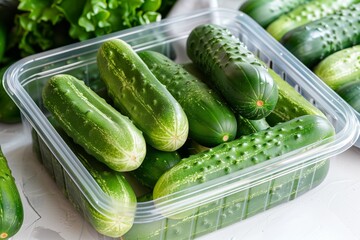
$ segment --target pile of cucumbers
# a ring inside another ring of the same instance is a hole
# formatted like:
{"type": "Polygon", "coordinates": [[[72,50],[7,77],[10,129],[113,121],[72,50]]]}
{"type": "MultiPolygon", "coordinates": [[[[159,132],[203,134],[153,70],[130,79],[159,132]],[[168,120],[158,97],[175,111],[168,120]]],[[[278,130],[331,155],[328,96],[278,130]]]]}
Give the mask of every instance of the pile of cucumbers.
{"type": "MultiPolygon", "coordinates": [[[[191,62],[179,63],[159,52],[148,50],[137,52],[131,46],[121,39],[106,40],[97,51],[97,63],[99,75],[105,86],[110,100],[106,100],[80,79],[68,74],[59,74],[51,77],[44,87],[42,94],[43,103],[51,115],[51,122],[77,156],[106,195],[125,208],[136,207],[136,203],[145,197],[136,195],[134,190],[128,182],[127,177],[132,176],[149,191],[145,199],[171,199],[174,193],[259,163],[325,139],[331,139],[335,133],[334,128],[322,112],[308,101],[271,69],[260,60],[237,38],[226,28],[213,24],[202,24],[193,29],[187,39],[187,54],[191,62]]],[[[85,215],[97,231],[107,236],[118,237],[129,231],[134,220],[132,215],[121,216],[117,210],[112,213],[104,214],[83,199],[87,211],[85,215]]],[[[191,212],[187,211],[170,217],[179,219],[189,216],[191,212]]]]}
{"type": "Polygon", "coordinates": [[[250,16],[263,27],[305,65],[310,69],[331,88],[336,92],[359,113],[360,113],[360,69],[360,0],[294,0],[290,1],[266,0],[248,0],[238,8],[250,16]]]}

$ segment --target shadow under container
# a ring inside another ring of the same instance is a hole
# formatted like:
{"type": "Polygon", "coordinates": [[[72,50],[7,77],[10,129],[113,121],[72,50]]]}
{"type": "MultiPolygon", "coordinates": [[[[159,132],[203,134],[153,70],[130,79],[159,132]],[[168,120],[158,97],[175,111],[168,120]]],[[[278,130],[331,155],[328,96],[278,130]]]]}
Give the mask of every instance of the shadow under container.
{"type": "Polygon", "coordinates": [[[280,204],[293,200],[317,186],[326,178],[329,169],[330,159],[351,147],[358,137],[359,122],[351,108],[285,49],[265,32],[258,24],[241,12],[225,9],[206,9],[183,16],[162,20],[158,23],[137,27],[79,43],[74,44],[28,57],[17,62],[8,69],[4,78],[4,87],[21,110],[26,132],[34,128],[35,137],[39,142],[34,141],[34,146],[39,146],[42,162],[61,189],[86,219],[87,215],[84,209],[84,202],[89,202],[99,212],[105,214],[112,211],[110,201],[51,125],[47,119],[49,113],[43,105],[41,97],[43,86],[51,76],[62,73],[71,74],[82,80],[100,94],[106,93],[103,85],[99,79],[96,62],[96,54],[99,47],[104,41],[116,38],[123,39],[136,50],[153,50],[161,52],[180,64],[191,61],[186,57],[186,39],[192,29],[198,25],[206,23],[214,23],[226,27],[237,37],[259,58],[291,85],[310,102],[322,111],[333,125],[336,133],[332,141],[318,142],[308,150],[300,149],[256,165],[227,175],[174,194],[172,201],[164,200],[137,202],[133,226],[122,239],[193,239],[242,220],[280,204]],[[191,216],[178,220],[165,217],[161,213],[166,212],[169,216],[190,210],[194,212],[191,216]]]}

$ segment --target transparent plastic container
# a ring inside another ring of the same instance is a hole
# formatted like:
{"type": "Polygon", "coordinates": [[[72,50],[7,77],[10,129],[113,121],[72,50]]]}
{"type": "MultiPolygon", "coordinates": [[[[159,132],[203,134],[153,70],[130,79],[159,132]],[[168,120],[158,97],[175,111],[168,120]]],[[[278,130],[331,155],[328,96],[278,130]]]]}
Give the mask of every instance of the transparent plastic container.
{"type": "MultiPolygon", "coordinates": [[[[139,202],[136,207],[133,226],[122,238],[127,239],[192,239],[242,220],[280,204],[293,200],[317,186],[324,180],[327,174],[331,158],[351,147],[359,136],[359,122],[351,108],[312,73],[250,18],[238,11],[226,9],[206,9],[183,16],[166,19],[161,22],[122,31],[105,36],[63,47],[28,57],[17,62],[8,69],[4,77],[4,85],[6,90],[22,111],[24,127],[28,134],[34,134],[34,146],[39,150],[43,164],[49,171],[60,188],[83,215],[87,219],[87,214],[84,209],[84,201],[89,202],[99,212],[103,214],[113,211],[113,204],[101,190],[67,145],[47,120],[48,112],[42,104],[41,93],[44,85],[52,75],[63,73],[72,74],[81,79],[101,92],[101,84],[98,79],[96,63],[96,54],[100,44],[109,39],[120,38],[128,42],[136,50],[152,49],[163,53],[180,63],[189,62],[184,48],[188,34],[195,26],[205,23],[214,23],[226,27],[263,61],[288,82],[300,93],[323,112],[333,125],[336,133],[333,141],[320,142],[307,151],[297,150],[256,165],[197,186],[184,193],[177,193],[175,201],[159,201],[155,206],[154,201],[139,202]],[[180,220],[176,220],[163,216],[160,212],[166,212],[169,216],[189,209],[195,211],[193,215],[180,220]]],[[[131,212],[131,209],[122,209],[126,212],[131,212]]]]}

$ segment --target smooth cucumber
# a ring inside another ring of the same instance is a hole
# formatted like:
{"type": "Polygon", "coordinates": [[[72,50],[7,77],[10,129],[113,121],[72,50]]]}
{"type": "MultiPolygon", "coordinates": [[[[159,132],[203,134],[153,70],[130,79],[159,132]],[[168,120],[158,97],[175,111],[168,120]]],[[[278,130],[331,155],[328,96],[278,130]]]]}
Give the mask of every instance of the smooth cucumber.
{"type": "Polygon", "coordinates": [[[130,171],[135,169],[141,165],[146,153],[146,143],[141,131],[136,128],[129,118],[121,114],[81,81],[70,75],[61,74],[51,77],[43,89],[42,96],[45,107],[50,111],[56,120],[69,136],[73,138],[75,142],[84,147],[86,151],[111,168],[117,171],[130,171]]]}
{"type": "Polygon", "coordinates": [[[24,216],[24,212],[21,198],[13,176],[8,164],[7,160],[0,146],[0,239],[9,239],[17,233],[21,227],[23,223],[24,216]]]}
{"type": "Polygon", "coordinates": [[[240,6],[239,10],[245,13],[255,20],[260,25],[265,28],[271,23],[284,14],[301,5],[309,1],[310,0],[247,0],[240,6]]]}
{"type": "Polygon", "coordinates": [[[19,123],[21,120],[21,116],[19,108],[16,105],[12,100],[5,90],[2,83],[3,77],[6,70],[9,66],[6,66],[0,69],[0,118],[0,122],[10,124],[15,123],[19,123]]]}
{"type": "Polygon", "coordinates": [[[339,88],[338,88],[336,92],[351,106],[360,114],[360,78],[359,80],[350,82],[347,84],[345,84],[339,88]]]}
{"type": "Polygon", "coordinates": [[[208,76],[211,84],[210,87],[218,89],[224,98],[235,112],[240,114],[244,117],[253,120],[264,118],[274,109],[278,98],[277,86],[265,67],[259,63],[255,55],[237,38],[227,29],[213,24],[204,24],[196,27],[192,30],[187,40],[187,53],[189,57],[194,63],[200,69],[208,76]]]}
{"type": "Polygon", "coordinates": [[[171,152],[166,152],[158,150],[148,145],[146,155],[144,160],[140,167],[130,173],[141,183],[141,184],[152,189],[155,185],[156,181],[160,178],[161,175],[172,167],[182,159],[177,151],[171,152]]]}
{"type": "Polygon", "coordinates": [[[158,150],[167,151],[174,151],[180,148],[185,142],[188,136],[189,128],[188,120],[184,111],[180,105],[166,88],[154,75],[147,66],[129,44],[119,39],[115,39],[104,42],[98,50],[97,61],[101,78],[105,83],[109,92],[109,96],[113,99],[115,107],[130,118],[139,129],[143,131],[147,143],[158,150]]]}
{"type": "Polygon", "coordinates": [[[346,84],[351,82],[360,80],[360,45],[359,45],[341,50],[330,55],[321,61],[318,65],[314,67],[314,73],[331,88],[336,91],[340,87],[346,84]]]}
{"type": "Polygon", "coordinates": [[[302,4],[291,11],[281,16],[267,27],[267,31],[277,40],[280,41],[283,36],[288,32],[296,28],[317,20],[332,14],[341,9],[346,8],[355,3],[359,2],[359,0],[313,0],[306,3],[302,4]]]}
{"type": "Polygon", "coordinates": [[[278,87],[279,96],[277,104],[272,112],[266,118],[266,120],[271,127],[281,122],[285,122],[300,116],[307,115],[316,115],[320,116],[325,117],[324,113],[322,111],[312,104],[292,87],[292,86],[280,77],[276,72],[269,68],[269,72],[272,76],[278,87]]]}
{"type": "Polygon", "coordinates": [[[297,28],[285,34],[281,40],[282,44],[303,63],[308,67],[312,69],[316,65],[322,60],[328,56],[336,52],[346,48],[360,44],[360,3],[349,6],[349,8],[343,9],[332,14],[297,28]]]}
{"type": "MultiPolygon", "coordinates": [[[[167,201],[172,199],[177,191],[184,191],[192,187],[217,178],[240,170],[292,151],[326,139],[330,140],[335,133],[334,127],[327,119],[316,115],[306,115],[258,132],[253,134],[244,136],[230,142],[221,144],[209,150],[189,157],[182,160],[168,171],[162,175],[156,184],[153,193],[153,198],[156,199],[162,198],[167,201]]],[[[188,216],[194,212],[186,211],[175,216],[168,216],[172,218],[182,218],[188,216]]]]}
{"type": "Polygon", "coordinates": [[[176,63],[164,55],[160,53],[152,51],[143,51],[138,53],[142,59],[161,83],[164,84],[169,91],[180,104],[187,116],[189,123],[189,137],[193,139],[201,144],[209,147],[217,145],[224,142],[234,140],[237,128],[236,118],[233,112],[217,94],[198,78],[190,73],[181,65],[176,63]]]}

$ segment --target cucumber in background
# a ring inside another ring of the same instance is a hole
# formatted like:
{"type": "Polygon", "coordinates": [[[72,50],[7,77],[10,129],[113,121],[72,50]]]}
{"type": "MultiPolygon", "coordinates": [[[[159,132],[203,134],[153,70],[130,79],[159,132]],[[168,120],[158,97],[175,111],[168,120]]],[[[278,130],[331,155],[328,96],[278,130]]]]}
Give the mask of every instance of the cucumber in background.
{"type": "Polygon", "coordinates": [[[360,44],[360,3],[349,6],[351,7],[344,9],[337,12],[292,30],[284,35],[280,42],[296,57],[304,64],[308,67],[312,68],[325,58],[330,55],[340,50],[360,44]]]}
{"type": "Polygon", "coordinates": [[[338,88],[336,92],[351,106],[360,114],[360,80],[357,80],[344,85],[339,88],[338,88]]]}
{"type": "Polygon", "coordinates": [[[288,32],[299,27],[324,17],[335,13],[341,9],[347,8],[353,4],[359,2],[359,0],[312,0],[297,7],[291,11],[281,16],[267,27],[267,31],[277,40],[280,41],[283,36],[288,32]]]}
{"type": "Polygon", "coordinates": [[[360,81],[360,44],[355,46],[338,51],[330,55],[324,59],[317,65],[313,69],[314,73],[332,89],[336,91],[342,86],[351,82],[356,81],[360,81]]]}
{"type": "Polygon", "coordinates": [[[247,0],[240,6],[239,10],[245,13],[255,20],[258,24],[265,28],[274,21],[282,15],[303,4],[311,0],[247,0]]]}
{"type": "Polygon", "coordinates": [[[0,69],[0,122],[10,124],[16,123],[20,123],[21,121],[21,116],[19,108],[16,105],[7,93],[4,88],[3,83],[3,77],[6,70],[9,66],[6,66],[0,69]]]}

